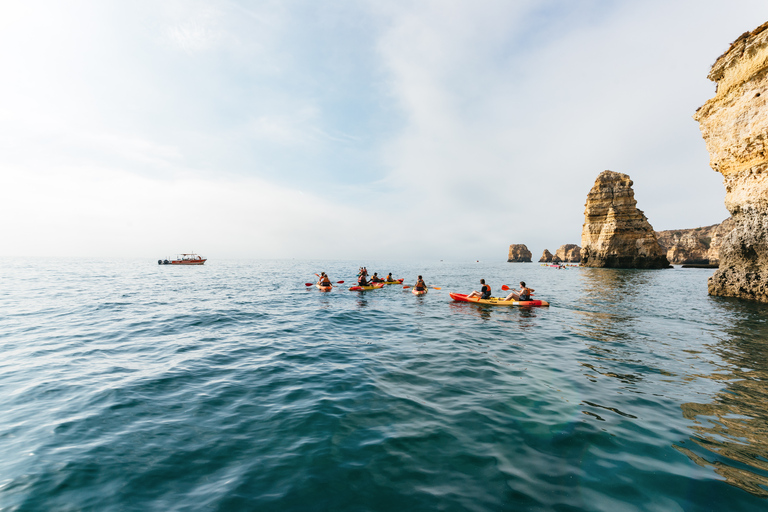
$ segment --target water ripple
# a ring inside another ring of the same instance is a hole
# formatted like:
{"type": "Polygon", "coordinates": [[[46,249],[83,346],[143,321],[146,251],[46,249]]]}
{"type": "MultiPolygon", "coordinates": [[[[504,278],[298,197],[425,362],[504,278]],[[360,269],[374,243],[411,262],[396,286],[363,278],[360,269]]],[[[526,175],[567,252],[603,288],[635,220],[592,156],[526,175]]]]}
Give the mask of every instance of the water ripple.
{"type": "Polygon", "coordinates": [[[352,283],[358,262],[211,262],[200,268],[170,268],[139,261],[70,262],[12,259],[0,266],[0,351],[0,509],[5,510],[559,510],[731,510],[764,508],[768,494],[768,387],[767,315],[763,305],[706,297],[706,273],[685,271],[554,270],[536,265],[369,262],[370,266],[410,277],[421,274],[444,289],[418,298],[396,286],[359,294],[338,288],[325,295],[303,285],[320,268],[352,283]],[[553,305],[549,309],[495,308],[450,302],[446,290],[466,291],[482,277],[507,284],[523,278],[553,305]],[[667,297],[663,303],[653,300],[662,280],[667,297]]]}

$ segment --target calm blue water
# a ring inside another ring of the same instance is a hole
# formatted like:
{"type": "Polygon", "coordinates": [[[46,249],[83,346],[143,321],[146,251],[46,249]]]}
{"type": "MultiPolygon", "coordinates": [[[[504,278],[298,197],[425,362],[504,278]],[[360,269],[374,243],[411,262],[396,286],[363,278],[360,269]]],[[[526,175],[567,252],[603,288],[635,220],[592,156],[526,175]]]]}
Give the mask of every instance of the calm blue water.
{"type": "Polygon", "coordinates": [[[765,510],[768,506],[768,306],[706,296],[707,270],[622,271],[599,269],[558,270],[533,264],[267,261],[211,261],[203,267],[158,266],[155,261],[70,261],[4,259],[0,273],[0,510],[174,511],[179,510],[331,510],[335,511],[478,510],[765,510]],[[412,283],[417,274],[443,289],[418,298],[396,286],[360,294],[339,288],[326,295],[306,286],[321,269],[350,285],[361,264],[380,273],[392,272],[412,283]],[[551,308],[495,308],[450,302],[447,291],[470,292],[484,276],[495,289],[524,279],[551,308]]]}

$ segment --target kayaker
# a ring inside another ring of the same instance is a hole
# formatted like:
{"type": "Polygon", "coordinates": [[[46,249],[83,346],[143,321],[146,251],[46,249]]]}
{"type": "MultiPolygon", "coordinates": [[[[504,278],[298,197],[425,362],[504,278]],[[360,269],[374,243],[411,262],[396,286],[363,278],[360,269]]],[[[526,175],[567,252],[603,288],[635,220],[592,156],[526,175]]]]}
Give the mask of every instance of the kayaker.
{"type": "Polygon", "coordinates": [[[474,297],[478,297],[482,299],[489,299],[491,296],[491,286],[486,284],[484,279],[480,279],[480,283],[482,286],[480,292],[474,291],[467,296],[469,298],[474,297]]]}
{"type": "Polygon", "coordinates": [[[371,279],[372,284],[373,283],[379,283],[384,281],[379,277],[378,276],[376,272],[375,271],[371,279]]]}
{"type": "Polygon", "coordinates": [[[519,283],[521,287],[519,292],[513,291],[504,299],[508,301],[514,299],[520,301],[529,301],[533,300],[530,295],[536,290],[526,287],[526,283],[522,281],[519,283]]]}
{"type": "Polygon", "coordinates": [[[416,282],[415,287],[414,285],[415,290],[419,291],[423,291],[427,289],[427,286],[423,280],[421,275],[419,275],[416,282]]]}
{"type": "Polygon", "coordinates": [[[386,277],[385,281],[388,282],[392,282],[396,280],[393,277],[391,271],[386,277]]]}
{"type": "Polygon", "coordinates": [[[317,284],[321,286],[331,286],[332,284],[329,278],[326,274],[325,272],[321,272],[320,278],[317,284]]]}
{"type": "Polygon", "coordinates": [[[358,285],[361,286],[370,286],[370,284],[367,280],[366,277],[366,273],[361,273],[359,277],[358,278],[358,285]]]}

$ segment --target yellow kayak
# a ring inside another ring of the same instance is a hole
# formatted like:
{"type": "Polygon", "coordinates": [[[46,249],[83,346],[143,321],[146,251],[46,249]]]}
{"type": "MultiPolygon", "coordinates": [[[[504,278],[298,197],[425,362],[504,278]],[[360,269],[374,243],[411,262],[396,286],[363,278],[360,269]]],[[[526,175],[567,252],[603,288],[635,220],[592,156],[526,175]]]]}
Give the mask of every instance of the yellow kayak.
{"type": "Polygon", "coordinates": [[[375,283],[375,284],[368,286],[358,286],[360,285],[350,287],[348,291],[365,291],[372,290],[380,288],[381,288],[385,285],[382,283],[375,283]]]}
{"type": "Polygon", "coordinates": [[[467,297],[467,294],[450,293],[451,298],[458,302],[467,302],[498,306],[549,306],[548,302],[540,300],[522,301],[507,301],[502,298],[496,297],[492,297],[488,299],[481,299],[477,297],[467,297]]]}

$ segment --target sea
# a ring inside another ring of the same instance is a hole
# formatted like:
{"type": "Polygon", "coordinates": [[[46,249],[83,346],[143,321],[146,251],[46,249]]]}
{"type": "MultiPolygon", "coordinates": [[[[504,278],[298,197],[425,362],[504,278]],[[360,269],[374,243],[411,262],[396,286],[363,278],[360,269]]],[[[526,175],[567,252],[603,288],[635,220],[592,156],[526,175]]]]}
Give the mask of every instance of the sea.
{"type": "Polygon", "coordinates": [[[547,267],[536,263],[412,261],[210,260],[203,266],[158,265],[155,259],[100,260],[3,258],[0,262],[0,510],[5,511],[714,511],[768,511],[768,305],[706,295],[712,269],[627,270],[547,267]],[[500,287],[525,281],[549,307],[499,307],[453,302],[448,293],[478,291],[482,277],[501,295],[500,287]],[[396,285],[366,292],[349,292],[361,265],[384,276],[388,271],[412,284],[420,273],[433,289],[419,297],[396,285]],[[326,294],[309,285],[321,270],[342,284],[326,294]]]}

